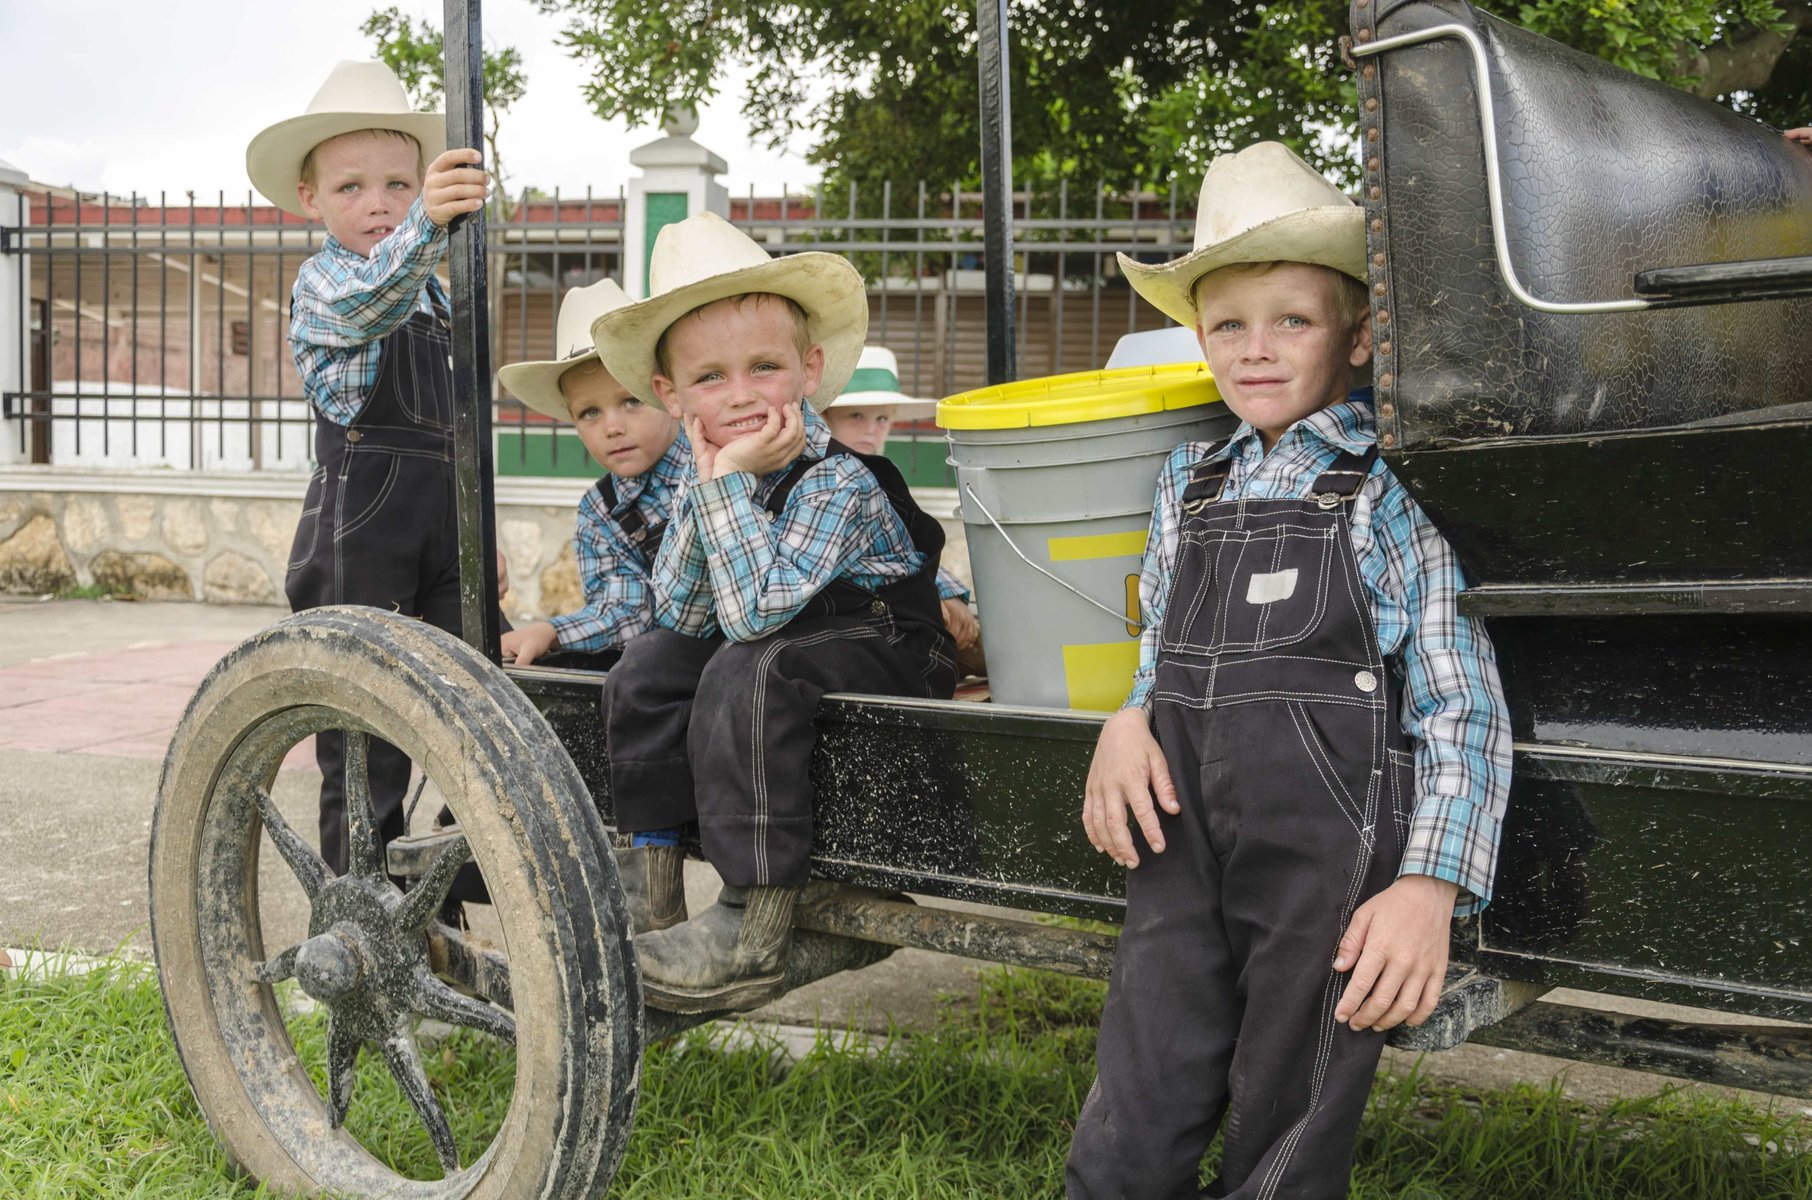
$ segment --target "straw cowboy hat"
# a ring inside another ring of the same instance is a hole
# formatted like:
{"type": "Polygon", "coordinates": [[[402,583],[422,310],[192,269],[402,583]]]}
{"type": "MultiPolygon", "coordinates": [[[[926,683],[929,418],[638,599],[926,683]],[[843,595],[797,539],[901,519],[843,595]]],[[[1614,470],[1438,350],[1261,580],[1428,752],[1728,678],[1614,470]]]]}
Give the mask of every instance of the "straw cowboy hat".
{"type": "Polygon", "coordinates": [[[863,348],[857,362],[855,370],[846,387],[825,409],[894,406],[896,418],[906,420],[929,418],[935,413],[936,400],[908,397],[900,391],[896,355],[886,348],[870,345],[863,348]]]}
{"type": "Polygon", "coordinates": [[[656,368],[655,346],[660,336],[684,314],[719,300],[748,293],[773,293],[792,299],[806,312],[809,339],[823,347],[824,364],[819,387],[809,402],[820,412],[838,396],[855,372],[867,330],[868,308],[863,277],[844,257],[826,252],[807,252],[773,259],[754,240],[708,210],[662,228],[649,259],[650,297],[597,318],[590,333],[607,368],[622,385],[646,403],[658,403],[651,381],[656,368]]]}
{"type": "Polygon", "coordinates": [[[557,360],[526,362],[505,366],[498,373],[499,381],[525,405],[538,412],[562,421],[571,420],[566,400],[559,387],[559,379],[566,371],[598,357],[590,332],[593,323],[604,314],[633,303],[618,284],[607,278],[594,284],[568,291],[559,307],[555,347],[565,356],[557,360]]]}
{"type": "Polygon", "coordinates": [[[286,212],[305,216],[296,193],[304,159],[317,145],[345,133],[373,129],[393,130],[411,136],[420,144],[423,163],[431,162],[446,149],[446,121],[440,112],[412,112],[402,85],[393,71],[381,61],[341,60],[310,102],[305,114],[273,124],[254,137],[247,149],[247,173],[259,193],[286,212]]]}
{"type": "Polygon", "coordinates": [[[1117,260],[1133,288],[1161,312],[1191,329],[1196,325],[1195,284],[1206,274],[1225,265],[1290,260],[1322,265],[1366,281],[1363,210],[1282,143],[1262,142],[1235,153],[1218,156],[1209,164],[1201,189],[1192,253],[1160,265],[1144,265],[1121,253],[1117,260]]]}

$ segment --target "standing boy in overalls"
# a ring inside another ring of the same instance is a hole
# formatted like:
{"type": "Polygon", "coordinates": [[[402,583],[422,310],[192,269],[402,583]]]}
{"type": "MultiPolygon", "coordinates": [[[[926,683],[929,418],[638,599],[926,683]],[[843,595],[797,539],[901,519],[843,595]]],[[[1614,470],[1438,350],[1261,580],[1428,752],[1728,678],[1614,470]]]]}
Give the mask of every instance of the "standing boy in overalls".
{"type": "MultiPolygon", "coordinates": [[[[314,475],[309,482],[285,580],[292,611],[333,604],[363,604],[403,613],[457,634],[461,623],[452,459],[453,420],[449,300],[433,273],[448,247],[450,222],[483,207],[488,184],[476,149],[447,149],[443,115],[412,112],[397,77],[381,62],[343,61],[336,66],[303,115],[280,122],[257,134],[247,149],[247,170],[256,188],[281,209],[323,222],[329,234],[324,247],[301,265],[292,295],[289,341],[306,396],[316,412],[314,475]]],[[[319,823],[323,859],[340,874],[347,866],[343,732],[317,733],[315,754],[323,774],[319,823]]],[[[403,832],[410,762],[397,748],[373,738],[368,759],[371,797],[384,844],[403,832]]]]}
{"type": "Polygon", "coordinates": [[[1194,328],[1224,400],[1243,423],[1226,442],[1183,444],[1161,470],[1141,582],[1145,630],[1129,705],[1105,723],[1090,771],[1083,820],[1090,842],[1127,867],[1127,909],[1098,1044],[1098,1075],[1077,1123],[1066,1176],[1071,1198],[1196,1198],[1201,1159],[1224,1116],[1224,1154],[1211,1196],[1319,1200],[1346,1196],[1354,1143],[1387,1028],[1427,1019],[1442,989],[1452,917],[1478,911],[1490,897],[1510,769],[1510,734],[1493,653],[1481,627],[1455,607],[1464,581],[1450,548],[1379,458],[1370,388],[1349,394],[1350,374],[1371,356],[1362,211],[1283,146],[1269,142],[1214,160],[1203,183],[1194,253],[1154,268],[1120,257],[1132,285],[1168,316],[1194,328]]]}
{"type": "MultiPolygon", "coordinates": [[[[809,772],[818,699],[830,690],[948,698],[955,682],[953,648],[944,631],[935,582],[943,531],[915,503],[890,460],[856,453],[834,442],[817,412],[841,391],[853,374],[868,322],[863,278],[844,258],[820,252],[773,259],[751,239],[708,211],[662,229],[650,257],[651,298],[604,315],[592,331],[607,370],[639,397],[658,400],[683,421],[693,458],[654,568],[656,629],[631,641],[603,689],[612,792],[619,828],[647,840],[696,819],[705,856],[726,884],[715,905],[680,924],[635,938],[646,994],[659,1007],[690,1013],[755,1007],[780,992],[794,903],[806,879],[814,824],[809,772]]],[[[642,902],[653,912],[672,907],[652,896],[642,902]]]]}

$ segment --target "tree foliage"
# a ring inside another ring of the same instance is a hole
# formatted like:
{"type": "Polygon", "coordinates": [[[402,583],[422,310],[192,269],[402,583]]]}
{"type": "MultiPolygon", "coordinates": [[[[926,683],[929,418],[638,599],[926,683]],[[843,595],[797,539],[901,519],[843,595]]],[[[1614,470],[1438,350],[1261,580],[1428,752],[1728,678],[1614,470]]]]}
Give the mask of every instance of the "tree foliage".
{"type": "MultiPolygon", "coordinates": [[[[599,116],[652,124],[669,107],[694,106],[715,94],[732,65],[753,70],[742,108],[758,134],[774,142],[803,139],[809,159],[841,178],[949,181],[972,187],[980,175],[974,3],[961,0],[535,0],[542,12],[565,17],[563,42],[591,71],[586,97],[599,116]]],[[[1199,173],[1211,155],[1264,137],[1285,140],[1337,177],[1351,177],[1342,134],[1352,123],[1354,91],[1335,44],[1348,19],[1344,0],[1014,0],[1010,8],[1011,98],[1016,176],[1024,181],[1105,179],[1122,183],[1199,173]]],[[[1775,124],[1801,124],[1812,111],[1812,0],[1482,0],[1483,8],[1637,72],[1714,97],[1775,124]]]]}
{"type": "MultiPolygon", "coordinates": [[[[419,109],[441,108],[445,98],[444,39],[442,31],[425,20],[418,22],[393,7],[372,12],[360,31],[373,39],[376,55],[396,72],[413,106],[419,109]]],[[[489,169],[498,186],[497,195],[507,201],[506,177],[498,145],[501,117],[526,91],[527,82],[519,52],[511,46],[495,51],[486,50],[483,55],[482,78],[486,115],[485,136],[489,169]]]]}

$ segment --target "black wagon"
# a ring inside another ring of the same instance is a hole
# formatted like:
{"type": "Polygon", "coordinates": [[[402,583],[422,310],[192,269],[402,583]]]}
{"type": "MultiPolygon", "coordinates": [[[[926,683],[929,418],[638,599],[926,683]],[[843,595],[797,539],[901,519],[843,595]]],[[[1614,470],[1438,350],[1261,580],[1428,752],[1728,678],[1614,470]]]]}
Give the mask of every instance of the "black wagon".
{"type": "MultiPolygon", "coordinates": [[[[1436,1051],[1470,1039],[1812,1096],[1812,1038],[1746,1019],[1812,1019],[1812,523],[1800,505],[1812,452],[1812,156],[1732,113],[1547,42],[1453,0],[1355,0],[1350,19],[1372,290],[1380,442],[1392,467],[1456,548],[1474,584],[1461,604],[1490,623],[1513,712],[1516,766],[1496,902],[1455,927],[1454,968],[1435,1018],[1393,1042],[1436,1051]],[[1714,1025],[1609,1016],[1540,1000],[1557,985],[1697,1005],[1729,1014],[1714,1025]]],[[[612,811],[594,671],[497,665],[482,603],[491,556],[488,385],[483,374],[482,238],[458,244],[462,554],[472,645],[372,609],[318,609],[280,622],[226,655],[191,700],[163,766],[150,861],[154,943],[171,1026],[199,1105],[234,1165],[281,1191],[423,1197],[595,1196],[611,1182],[634,1117],[642,1045],[697,1020],[644,1008],[610,847],[612,811]],[[515,1090],[499,1133],[473,1160],[461,1162],[412,1032],[428,1016],[514,1044],[515,1090]],[[352,868],[335,878],[269,801],[279,763],[308,734],[346,730],[352,868]],[[382,1056],[442,1157],[441,1179],[400,1176],[343,1127],[360,1049],[382,1056]],[[371,735],[401,746],[447,801],[458,828],[379,849],[359,766],[371,735]],[[267,835],[310,901],[308,937],[267,946],[259,916],[259,848],[267,835]],[[468,860],[483,870],[508,956],[436,920],[442,898],[468,860]],[[300,1063],[273,985],[290,978],[329,1015],[325,1088],[300,1063]]],[[[1117,919],[1121,879],[1081,836],[1077,818],[1098,715],[973,703],[831,696],[819,714],[815,883],[799,908],[789,987],[914,947],[1104,977],[1114,938],[1028,919],[1034,913],[1117,919]],[[981,901],[1022,915],[953,908],[941,900],[981,901]]],[[[449,3],[454,137],[476,110],[476,0],[449,3]]]]}

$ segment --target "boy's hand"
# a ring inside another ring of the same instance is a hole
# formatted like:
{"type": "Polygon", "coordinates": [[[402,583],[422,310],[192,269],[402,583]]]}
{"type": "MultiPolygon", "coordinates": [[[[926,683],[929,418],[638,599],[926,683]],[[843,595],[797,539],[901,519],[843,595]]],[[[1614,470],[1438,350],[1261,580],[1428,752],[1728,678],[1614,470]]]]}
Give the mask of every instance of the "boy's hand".
{"type": "Polygon", "coordinates": [[[423,183],[423,201],[429,219],[438,227],[445,228],[457,217],[483,209],[488,191],[489,177],[484,171],[471,167],[483,161],[479,150],[468,148],[456,148],[445,151],[430,164],[423,183]]]}
{"type": "Polygon", "coordinates": [[[1152,798],[1168,813],[1176,815],[1181,809],[1165,759],[1142,708],[1123,709],[1105,723],[1092,760],[1086,786],[1083,822],[1090,844],[1128,868],[1137,868],[1139,861],[1126,820],[1126,810],[1130,808],[1154,854],[1166,848],[1152,798]]]}
{"type": "Polygon", "coordinates": [[[1812,149],[1812,126],[1806,126],[1785,131],[1784,136],[1788,139],[1808,149],[1812,149]]]}
{"type": "Polygon", "coordinates": [[[942,621],[960,653],[974,649],[979,638],[979,625],[968,604],[962,598],[952,597],[941,600],[942,621]]]}
{"type": "Polygon", "coordinates": [[[501,637],[502,658],[513,659],[517,666],[529,665],[558,646],[557,632],[550,622],[536,622],[525,627],[505,632],[501,637]]]}
{"type": "Polygon", "coordinates": [[[770,409],[761,428],[740,437],[715,452],[714,477],[720,477],[738,471],[745,471],[760,477],[785,466],[799,456],[805,445],[805,427],[799,403],[789,403],[777,409],[770,409]]]}
{"type": "Polygon", "coordinates": [[[1419,1025],[1429,1017],[1439,999],[1445,979],[1451,922],[1459,885],[1427,875],[1405,875],[1357,909],[1339,944],[1333,970],[1353,973],[1337,1005],[1334,1017],[1358,1032],[1389,1029],[1403,1023],[1419,1025]]]}

